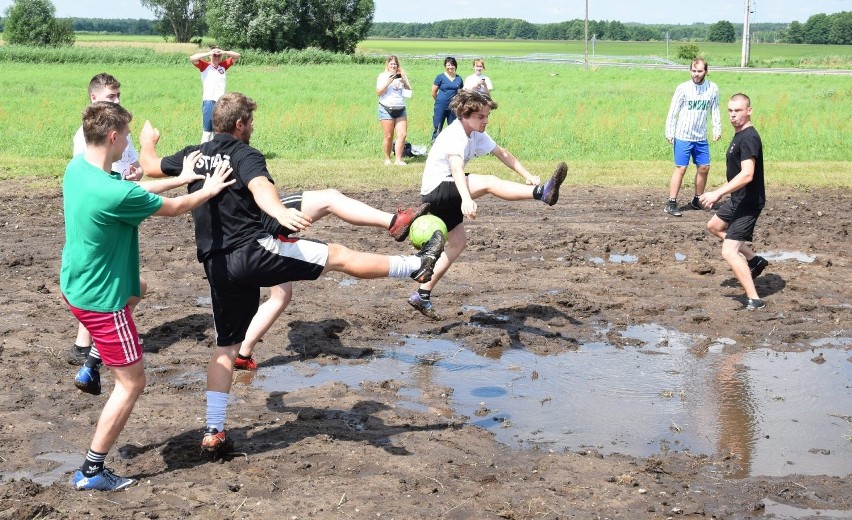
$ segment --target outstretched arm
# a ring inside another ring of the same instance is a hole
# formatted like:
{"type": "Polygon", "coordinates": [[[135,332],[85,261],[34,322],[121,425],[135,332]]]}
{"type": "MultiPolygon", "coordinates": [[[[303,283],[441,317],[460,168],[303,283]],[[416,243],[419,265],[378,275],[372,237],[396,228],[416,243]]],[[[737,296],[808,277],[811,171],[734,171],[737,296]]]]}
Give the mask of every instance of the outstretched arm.
{"type": "Polygon", "coordinates": [[[195,163],[201,155],[200,150],[197,150],[184,157],[182,170],[179,176],[138,183],[141,187],[151,193],[155,193],[159,194],[164,192],[190,183],[196,180],[203,180],[205,177],[199,174],[195,173],[194,168],[195,163]]]}
{"type": "Polygon", "coordinates": [[[498,158],[499,158],[501,162],[524,178],[526,184],[534,186],[540,184],[540,178],[531,174],[516,157],[507,150],[497,145],[490,153],[498,158]]]}
{"type": "Polygon", "coordinates": [[[140,164],[146,176],[154,178],[159,178],[166,177],[161,167],[161,158],[157,156],[156,149],[156,145],[160,136],[159,130],[153,127],[150,122],[146,120],[140,134],[140,140],[141,152],[139,158],[140,164]]]}

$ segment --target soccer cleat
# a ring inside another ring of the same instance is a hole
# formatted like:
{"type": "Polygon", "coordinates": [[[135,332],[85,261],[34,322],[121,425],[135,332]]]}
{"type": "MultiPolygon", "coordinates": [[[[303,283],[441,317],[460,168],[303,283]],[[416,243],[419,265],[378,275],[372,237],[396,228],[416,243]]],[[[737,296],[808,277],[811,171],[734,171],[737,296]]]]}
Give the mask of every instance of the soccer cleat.
{"type": "Polygon", "coordinates": [[[118,476],[108,469],[103,469],[101,472],[91,477],[86,477],[81,470],[77,470],[72,478],[72,483],[76,490],[121,491],[136,483],[137,480],[118,476]]]}
{"type": "Polygon", "coordinates": [[[678,210],[677,206],[676,201],[668,201],[664,209],[665,212],[673,216],[678,217],[682,216],[682,213],[678,210]]]}
{"type": "Polygon", "coordinates": [[[94,395],[101,395],[101,383],[99,369],[82,366],[79,370],[74,379],[74,383],[77,388],[82,391],[94,395]]]}
{"type": "Polygon", "coordinates": [[[258,370],[258,365],[250,355],[248,358],[242,358],[238,356],[235,360],[235,364],[234,365],[235,369],[241,370],[254,371],[258,370]]]}
{"type": "Polygon", "coordinates": [[[763,300],[758,298],[754,299],[749,298],[747,305],[746,303],[745,309],[750,311],[763,308],[767,305],[763,300]]]}
{"type": "Polygon", "coordinates": [[[81,347],[74,344],[67,352],[66,360],[69,364],[78,366],[84,364],[88,356],[91,347],[81,347]]]}
{"type": "Polygon", "coordinates": [[[770,263],[764,258],[759,256],[755,256],[750,260],[748,262],[751,274],[752,279],[756,279],[764,270],[770,263]]]}
{"type": "Polygon", "coordinates": [[[411,278],[420,283],[425,283],[431,280],[435,264],[442,253],[445,245],[445,239],[443,234],[440,230],[436,230],[431,237],[416,254],[421,260],[421,267],[411,274],[411,278]]]}
{"type": "Polygon", "coordinates": [[[398,209],[396,213],[396,217],[389,229],[389,233],[397,242],[401,242],[407,238],[411,224],[415,219],[429,211],[430,203],[424,203],[417,207],[408,208],[404,210],[398,209]]]}
{"type": "Polygon", "coordinates": [[[407,301],[415,309],[428,318],[435,320],[440,320],[439,315],[434,310],[432,302],[427,300],[423,300],[418,292],[414,292],[407,301]]]}
{"type": "Polygon", "coordinates": [[[559,193],[561,185],[564,181],[567,175],[567,164],[561,161],[557,166],[552,176],[545,184],[542,191],[542,201],[551,206],[555,205],[559,198],[559,193]]]}
{"type": "Polygon", "coordinates": [[[230,449],[231,443],[227,438],[224,430],[220,432],[215,427],[208,427],[205,432],[201,444],[201,450],[209,452],[219,452],[225,449],[230,449]]]}
{"type": "Polygon", "coordinates": [[[690,203],[690,207],[695,210],[702,210],[703,208],[700,201],[699,196],[695,195],[692,199],[690,203]]]}

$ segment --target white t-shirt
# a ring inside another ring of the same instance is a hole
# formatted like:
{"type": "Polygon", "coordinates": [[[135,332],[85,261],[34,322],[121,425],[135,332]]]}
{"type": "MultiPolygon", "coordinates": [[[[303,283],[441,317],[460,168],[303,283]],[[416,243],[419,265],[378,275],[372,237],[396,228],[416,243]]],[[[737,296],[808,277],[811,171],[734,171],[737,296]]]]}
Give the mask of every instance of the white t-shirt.
{"type": "MultiPolygon", "coordinates": [[[[404,85],[401,79],[394,79],[383,94],[379,98],[379,103],[387,107],[402,107],[406,105],[403,95],[404,85]]],[[[377,90],[385,86],[390,73],[386,71],[379,74],[376,85],[377,90]]]]}
{"type": "Polygon", "coordinates": [[[475,74],[473,74],[464,79],[464,88],[468,90],[475,91],[482,91],[480,83],[484,78],[485,82],[485,85],[488,90],[489,91],[493,89],[492,83],[489,77],[483,74],[483,75],[478,76],[475,74]]]}
{"type": "MultiPolygon", "coordinates": [[[[128,144],[119,160],[113,163],[112,168],[113,172],[121,173],[122,177],[126,177],[130,172],[130,166],[138,161],[138,155],[135,149],[132,141],[132,137],[128,134],[128,144]]],[[[73,139],[73,151],[72,156],[76,156],[85,152],[87,148],[83,132],[82,126],[80,126],[73,139]]]]}
{"type": "Polygon", "coordinates": [[[225,60],[215,67],[209,62],[202,60],[197,66],[201,72],[201,79],[203,88],[202,99],[216,101],[225,93],[226,87],[226,71],[232,62],[225,64],[225,60]],[[204,66],[203,70],[200,69],[204,66]]]}
{"type": "Polygon", "coordinates": [[[461,156],[465,166],[472,159],[492,152],[497,145],[493,139],[486,133],[473,131],[469,137],[466,134],[461,120],[457,119],[444,129],[437,137],[429,152],[424,169],[421,187],[421,195],[427,195],[446,180],[452,181],[452,175],[449,156],[454,155],[461,156]]]}

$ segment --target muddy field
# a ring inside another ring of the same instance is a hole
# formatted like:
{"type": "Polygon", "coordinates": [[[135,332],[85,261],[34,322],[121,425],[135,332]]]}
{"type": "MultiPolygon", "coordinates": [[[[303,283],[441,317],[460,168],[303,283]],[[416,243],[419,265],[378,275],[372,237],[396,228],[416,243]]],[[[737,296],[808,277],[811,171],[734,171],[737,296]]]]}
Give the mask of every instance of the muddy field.
{"type": "MultiPolygon", "coordinates": [[[[71,469],[81,462],[113,380],[105,374],[103,396],[78,393],[65,355],[76,327],[60,299],[58,276],[63,235],[62,201],[58,190],[5,180],[0,190],[0,262],[5,274],[0,290],[0,371],[5,385],[0,397],[0,519],[61,518],[330,518],[552,519],[557,518],[765,518],[765,499],[802,511],[831,510],[836,518],[852,518],[850,476],[731,477],[738,466],[737,453],[693,454],[673,450],[647,458],[583,451],[513,450],[496,442],[491,433],[469,425],[467,416],[414,411],[396,405],[402,385],[393,379],[349,388],[339,382],[288,393],[267,393],[252,385],[250,374],[238,373],[227,425],[237,452],[217,461],[202,457],[198,448],[204,424],[204,369],[214,341],[207,285],[195,256],[190,217],[151,219],[141,226],[142,270],[150,289],[135,318],[144,342],[148,386],[106,463],[119,474],[139,478],[142,483],[118,494],[75,492],[68,483],[71,469]]],[[[556,207],[482,199],[479,218],[469,225],[469,247],[432,296],[443,320],[430,322],[404,304],[415,285],[386,279],[341,285],[344,276],[335,273],[296,287],[294,302],[256,351],[261,369],[307,359],[326,364],[363,363],[403,335],[450,339],[477,353],[520,347],[545,356],[574,348],[607,330],[607,341],[618,343],[625,326],[653,322],[677,331],[734,338],[730,351],[767,347],[781,351],[807,351],[810,339],[850,335],[852,288],[849,190],[769,190],[769,202],[756,231],[756,250],[797,251],[816,257],[813,263],[773,262],[756,284],[769,306],[758,312],[743,312],[743,295],[721,258],[719,243],[703,231],[709,212],[687,210],[680,219],[662,213],[663,191],[570,187],[556,207]],[[499,327],[477,327],[471,305],[511,317],[499,327]],[[635,255],[634,263],[596,262],[613,254],[635,255]]],[[[358,248],[389,253],[408,251],[379,230],[351,227],[330,217],[316,224],[309,235],[358,248]]],[[[413,192],[350,194],[386,210],[416,200],[413,192]]],[[[430,388],[423,398],[429,409],[444,410],[453,388],[430,388]]]]}

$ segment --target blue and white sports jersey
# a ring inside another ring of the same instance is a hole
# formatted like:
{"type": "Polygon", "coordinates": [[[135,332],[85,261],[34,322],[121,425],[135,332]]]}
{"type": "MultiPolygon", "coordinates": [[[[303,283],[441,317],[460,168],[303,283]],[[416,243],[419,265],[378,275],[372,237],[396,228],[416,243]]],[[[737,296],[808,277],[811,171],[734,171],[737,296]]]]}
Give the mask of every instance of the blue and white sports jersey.
{"type": "Polygon", "coordinates": [[[691,80],[683,83],[678,86],[672,99],[666,121],[665,135],[668,140],[673,138],[684,141],[702,141],[707,140],[707,115],[709,111],[712,115],[712,126],[714,135],[721,135],[721,122],[719,108],[719,96],[718,87],[710,81],[705,79],[701,84],[696,84],[691,80]]]}

